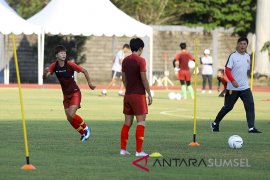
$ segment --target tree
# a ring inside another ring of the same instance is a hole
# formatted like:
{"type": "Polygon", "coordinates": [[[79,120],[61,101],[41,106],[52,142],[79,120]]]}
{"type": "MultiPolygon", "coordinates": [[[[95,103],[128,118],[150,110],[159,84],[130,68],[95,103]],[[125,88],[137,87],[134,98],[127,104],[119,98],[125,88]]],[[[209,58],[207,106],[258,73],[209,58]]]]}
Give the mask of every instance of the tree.
{"type": "Polygon", "coordinates": [[[115,5],[131,16],[140,21],[147,24],[160,24],[196,26],[201,26],[208,30],[213,29],[219,27],[232,28],[233,26],[235,32],[241,35],[245,35],[249,32],[254,32],[255,30],[256,0],[135,0],[130,3],[130,0],[111,0],[115,5]]]}
{"type": "Polygon", "coordinates": [[[181,4],[179,0],[133,0],[131,4],[131,0],[111,0],[115,5],[129,15],[142,22],[148,24],[158,25],[161,24],[181,24],[180,19],[179,19],[182,14],[187,13],[191,11],[191,9],[188,4],[182,3],[181,4]]]}
{"type": "Polygon", "coordinates": [[[212,29],[217,27],[234,28],[234,31],[240,35],[246,35],[250,32],[255,32],[255,24],[256,4],[256,0],[197,0],[193,1],[185,0],[186,3],[190,2],[190,6],[194,11],[184,14],[180,19],[187,19],[186,24],[193,26],[202,26],[208,29],[212,29]]]}
{"type": "Polygon", "coordinates": [[[29,18],[39,11],[48,4],[50,0],[6,0],[9,4],[19,15],[25,19],[27,19],[29,18]]]}

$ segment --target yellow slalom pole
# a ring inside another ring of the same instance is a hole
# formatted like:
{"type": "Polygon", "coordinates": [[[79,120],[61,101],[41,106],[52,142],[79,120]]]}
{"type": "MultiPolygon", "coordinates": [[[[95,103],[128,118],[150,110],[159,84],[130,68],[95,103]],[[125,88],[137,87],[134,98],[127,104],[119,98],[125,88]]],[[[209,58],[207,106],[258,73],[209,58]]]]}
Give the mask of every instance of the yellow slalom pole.
{"type": "Polygon", "coordinates": [[[197,77],[198,71],[197,73],[198,65],[198,40],[196,37],[194,40],[194,52],[195,66],[194,73],[195,71],[194,78],[194,119],[193,126],[194,124],[193,129],[193,141],[188,145],[191,146],[197,146],[201,145],[196,141],[196,122],[197,122],[196,118],[197,114],[196,115],[197,105],[197,77]]]}
{"type": "Polygon", "coordinates": [[[29,156],[28,145],[27,137],[26,124],[24,110],[23,100],[22,97],[22,93],[20,80],[20,76],[18,62],[16,47],[15,42],[14,34],[12,34],[12,42],[14,54],[14,58],[16,70],[17,81],[18,85],[20,101],[21,111],[22,120],[23,128],[24,140],[26,156],[26,164],[21,167],[21,169],[37,169],[32,165],[30,164],[30,160],[29,156]]]}
{"type": "Polygon", "coordinates": [[[253,86],[254,76],[253,78],[254,74],[254,66],[255,62],[254,64],[255,60],[255,56],[254,58],[255,54],[255,50],[253,48],[252,50],[252,63],[251,76],[251,85],[250,83],[251,92],[253,90],[253,86]]]}

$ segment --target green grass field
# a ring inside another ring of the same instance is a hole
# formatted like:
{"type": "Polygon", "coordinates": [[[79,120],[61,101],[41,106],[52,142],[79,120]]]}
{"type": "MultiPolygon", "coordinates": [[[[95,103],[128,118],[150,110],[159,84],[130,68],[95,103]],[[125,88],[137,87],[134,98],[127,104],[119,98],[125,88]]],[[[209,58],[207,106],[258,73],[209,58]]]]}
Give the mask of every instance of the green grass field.
{"type": "Polygon", "coordinates": [[[254,92],[256,115],[256,127],[264,133],[260,134],[248,134],[244,108],[240,99],[236,104],[235,108],[226,116],[221,125],[219,133],[211,133],[210,124],[223,104],[223,98],[218,98],[216,94],[202,96],[199,92],[197,100],[198,107],[197,112],[197,141],[202,145],[198,147],[189,147],[188,144],[192,141],[193,131],[193,100],[179,101],[168,100],[166,91],[155,91],[154,103],[149,109],[149,114],[147,118],[147,125],[145,136],[144,150],[149,153],[160,152],[163,156],[160,160],[177,158],[186,160],[193,159],[208,161],[210,159],[221,159],[225,160],[240,159],[247,159],[249,167],[211,167],[202,165],[198,167],[182,164],[177,167],[174,163],[162,167],[154,164],[157,158],[150,158],[146,167],[150,169],[149,173],[132,165],[132,161],[139,159],[134,156],[135,150],[135,124],[131,127],[128,149],[133,155],[126,157],[119,157],[119,138],[123,120],[122,107],[122,98],[117,96],[117,91],[110,91],[108,97],[99,97],[100,90],[93,91],[83,90],[82,108],[78,112],[91,127],[92,131],[91,139],[85,143],[79,142],[79,135],[69,124],[65,118],[62,103],[62,93],[60,89],[23,89],[30,158],[31,162],[37,169],[33,171],[27,171],[19,169],[25,162],[25,154],[21,116],[18,92],[17,88],[0,88],[0,133],[0,180],[21,179],[63,179],[67,180],[82,179],[218,179],[270,179],[270,158],[269,154],[270,146],[270,122],[269,118],[270,102],[261,101],[268,98],[270,93],[254,92]],[[235,134],[240,135],[244,141],[243,149],[234,150],[229,148],[227,143],[228,137],[235,134]]]}

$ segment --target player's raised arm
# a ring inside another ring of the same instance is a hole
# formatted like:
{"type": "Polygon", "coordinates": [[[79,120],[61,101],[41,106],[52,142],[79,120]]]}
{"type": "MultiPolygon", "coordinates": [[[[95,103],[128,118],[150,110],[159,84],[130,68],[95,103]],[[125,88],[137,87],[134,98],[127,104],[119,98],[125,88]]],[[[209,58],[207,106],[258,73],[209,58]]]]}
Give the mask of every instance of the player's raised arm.
{"type": "Polygon", "coordinates": [[[97,87],[91,83],[91,80],[89,74],[87,70],[83,68],[82,71],[82,72],[84,75],[88,83],[89,88],[92,90],[93,90],[97,87]]]}

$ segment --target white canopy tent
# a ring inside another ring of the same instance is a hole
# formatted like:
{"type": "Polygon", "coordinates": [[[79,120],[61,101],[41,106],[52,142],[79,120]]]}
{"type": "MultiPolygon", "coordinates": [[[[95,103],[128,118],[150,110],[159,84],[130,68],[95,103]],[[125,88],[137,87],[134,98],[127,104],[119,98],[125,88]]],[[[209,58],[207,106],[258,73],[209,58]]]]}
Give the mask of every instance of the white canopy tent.
{"type": "Polygon", "coordinates": [[[7,35],[12,33],[16,35],[23,34],[21,33],[28,35],[35,33],[35,34],[39,34],[41,31],[40,27],[32,24],[28,22],[19,16],[5,1],[6,0],[0,0],[0,69],[1,71],[4,67],[4,84],[9,84],[9,63],[6,58],[5,55],[4,35],[7,35]]]}
{"type": "Polygon", "coordinates": [[[120,10],[108,0],[52,0],[47,6],[35,15],[31,17],[28,21],[42,27],[43,31],[42,35],[40,37],[40,43],[38,47],[41,49],[39,56],[39,84],[43,84],[42,77],[44,58],[44,33],[56,35],[56,34],[67,35],[79,35],[88,36],[92,35],[97,36],[127,36],[129,37],[136,36],[145,38],[145,46],[144,55],[148,62],[147,63],[150,82],[152,82],[152,57],[153,35],[153,29],[150,27],[132,18],[120,10]]]}

